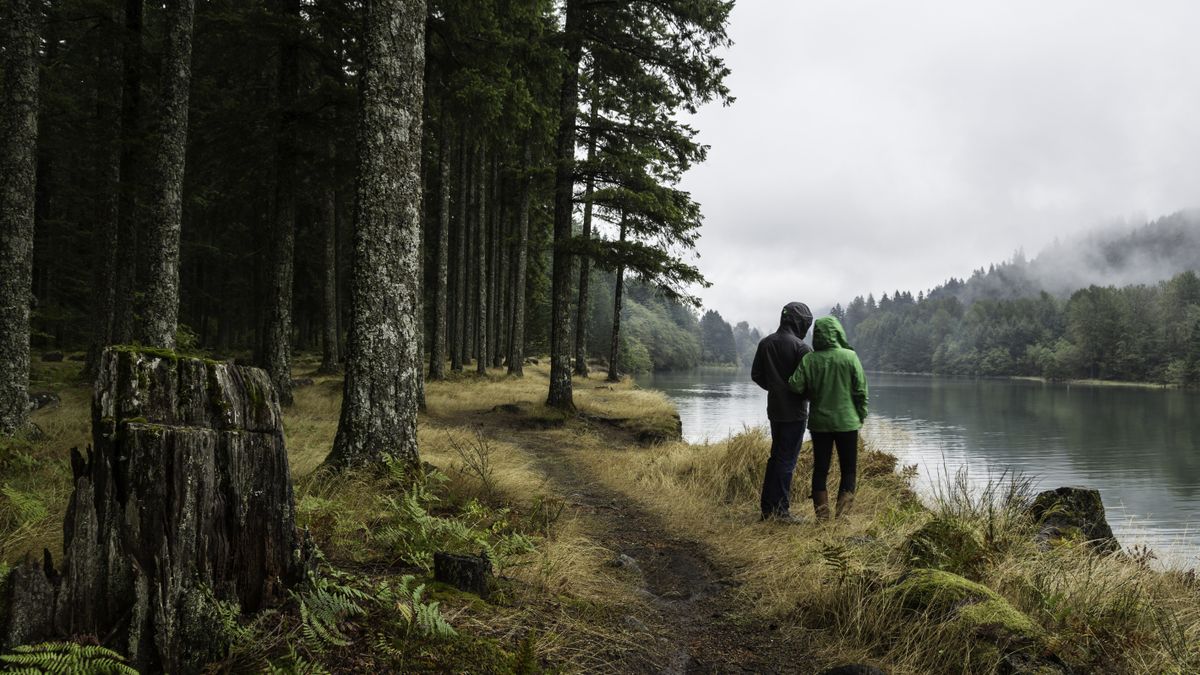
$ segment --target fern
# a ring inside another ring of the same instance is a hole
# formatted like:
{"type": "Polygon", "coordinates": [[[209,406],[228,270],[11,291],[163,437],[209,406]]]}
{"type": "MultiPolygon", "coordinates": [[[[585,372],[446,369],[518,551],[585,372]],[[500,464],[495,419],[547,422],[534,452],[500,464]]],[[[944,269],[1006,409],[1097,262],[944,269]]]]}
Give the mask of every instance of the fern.
{"type": "Polygon", "coordinates": [[[343,625],[352,619],[364,616],[368,613],[363,604],[371,600],[368,594],[349,584],[350,576],[330,569],[326,575],[311,574],[303,590],[291,593],[299,608],[302,631],[306,639],[318,651],[331,646],[342,647],[348,646],[353,641],[343,630],[343,625]]]}
{"type": "Polygon", "coordinates": [[[454,637],[457,633],[440,612],[440,603],[436,601],[426,603],[423,599],[425,588],[424,583],[412,588],[415,577],[411,575],[406,575],[401,578],[398,587],[384,582],[378,589],[377,596],[381,602],[390,604],[400,616],[408,633],[428,638],[443,639],[454,637]]]}
{"type": "Polygon", "coordinates": [[[54,642],[15,647],[11,653],[0,655],[0,666],[5,672],[26,673],[30,674],[47,673],[58,675],[137,675],[137,671],[128,665],[120,654],[97,645],[84,645],[68,642],[54,642]]]}
{"type": "Polygon", "coordinates": [[[10,504],[10,509],[17,527],[22,527],[39,521],[48,516],[48,509],[45,503],[35,494],[31,492],[26,492],[5,484],[0,490],[10,504]]]}
{"type": "Polygon", "coordinates": [[[274,675],[329,675],[328,671],[320,665],[306,660],[295,651],[294,647],[289,646],[289,654],[278,663],[270,662],[264,672],[274,675]]]}

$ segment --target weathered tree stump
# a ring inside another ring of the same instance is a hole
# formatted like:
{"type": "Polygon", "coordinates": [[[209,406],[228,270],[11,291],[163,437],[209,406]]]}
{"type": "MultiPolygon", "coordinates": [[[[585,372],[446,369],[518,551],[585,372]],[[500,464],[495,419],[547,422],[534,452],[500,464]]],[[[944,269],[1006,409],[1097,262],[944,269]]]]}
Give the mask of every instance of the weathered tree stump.
{"type": "Polygon", "coordinates": [[[64,524],[64,558],[61,571],[56,573],[47,552],[43,565],[26,564],[12,573],[0,620],[2,646],[62,637],[90,636],[128,656],[141,670],[191,673],[224,649],[217,610],[222,606],[250,613],[283,600],[288,586],[303,577],[302,551],[294,520],[294,501],[277,399],[267,375],[262,370],[125,348],[110,348],[103,354],[93,400],[93,444],[86,459],[73,449],[74,490],[64,524]]]}
{"type": "Polygon", "coordinates": [[[478,595],[486,598],[491,591],[494,581],[491,562],[486,556],[460,555],[443,552],[435,552],[434,557],[435,580],[478,595]]]}

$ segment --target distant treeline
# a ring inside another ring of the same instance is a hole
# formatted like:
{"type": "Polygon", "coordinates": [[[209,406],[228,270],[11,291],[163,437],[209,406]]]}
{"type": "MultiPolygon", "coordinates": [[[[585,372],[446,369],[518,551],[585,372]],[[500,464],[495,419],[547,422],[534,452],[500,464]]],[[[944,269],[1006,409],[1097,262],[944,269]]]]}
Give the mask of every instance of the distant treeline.
{"type": "MultiPolygon", "coordinates": [[[[658,370],[684,370],[703,365],[748,366],[760,336],[743,321],[732,327],[716,310],[708,310],[698,316],[693,308],[640,280],[626,281],[620,337],[620,363],[623,371],[638,374],[658,370]]],[[[590,286],[590,324],[593,328],[589,335],[588,351],[592,354],[606,354],[613,314],[614,273],[604,270],[594,270],[590,286]]]]}
{"type": "Polygon", "coordinates": [[[1075,248],[1058,244],[1029,262],[1019,253],[1010,262],[975,272],[969,280],[953,279],[927,293],[904,292],[856,298],[847,306],[836,305],[831,312],[841,318],[865,366],[875,370],[985,376],[1043,376],[1054,379],[1092,378],[1196,385],[1200,380],[1200,279],[1194,271],[1177,271],[1182,266],[1200,267],[1200,230],[1194,226],[1195,213],[1179,213],[1152,223],[1128,236],[1099,241],[1094,238],[1075,248]],[[1049,281],[1051,273],[1058,280],[1098,274],[1108,268],[1115,278],[1129,278],[1127,273],[1175,275],[1162,281],[1111,286],[1092,285],[1066,293],[1049,281]],[[1069,268],[1069,260],[1090,260],[1084,270],[1069,268]]]}

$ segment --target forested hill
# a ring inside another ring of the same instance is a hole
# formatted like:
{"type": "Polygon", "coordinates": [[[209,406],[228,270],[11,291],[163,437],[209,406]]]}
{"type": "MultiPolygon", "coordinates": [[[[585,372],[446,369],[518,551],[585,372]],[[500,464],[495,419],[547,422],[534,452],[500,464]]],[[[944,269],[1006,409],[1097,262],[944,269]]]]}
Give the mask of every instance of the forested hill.
{"type": "Polygon", "coordinates": [[[896,292],[879,297],[857,297],[845,307],[835,306],[831,312],[843,319],[851,340],[868,369],[963,375],[1036,375],[1059,379],[1079,377],[1192,384],[1200,382],[1200,280],[1193,271],[1200,268],[1200,211],[1182,211],[1120,234],[1110,231],[1051,246],[1029,261],[1020,252],[1010,261],[975,271],[969,279],[952,279],[927,293],[896,292]]]}

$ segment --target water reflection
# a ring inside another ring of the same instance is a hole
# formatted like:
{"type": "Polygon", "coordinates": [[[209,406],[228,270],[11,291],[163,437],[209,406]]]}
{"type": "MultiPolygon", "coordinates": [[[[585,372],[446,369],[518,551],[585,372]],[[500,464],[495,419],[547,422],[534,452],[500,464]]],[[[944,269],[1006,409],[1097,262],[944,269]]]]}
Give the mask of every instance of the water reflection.
{"type": "MultiPolygon", "coordinates": [[[[1034,477],[1043,489],[1065,485],[1084,485],[1099,488],[1108,507],[1110,521],[1125,545],[1145,542],[1174,564],[1192,565],[1200,561],[1200,532],[1194,531],[1200,515],[1200,394],[1170,390],[1054,385],[1025,381],[951,379],[875,374],[871,378],[871,417],[864,433],[877,445],[899,456],[905,464],[918,464],[924,489],[941,476],[967,466],[971,479],[980,482],[1013,470],[1034,477]]],[[[664,391],[677,403],[687,438],[693,442],[718,440],[745,427],[766,424],[765,397],[743,371],[703,369],[684,373],[660,373],[644,379],[644,384],[664,391]]]]}

